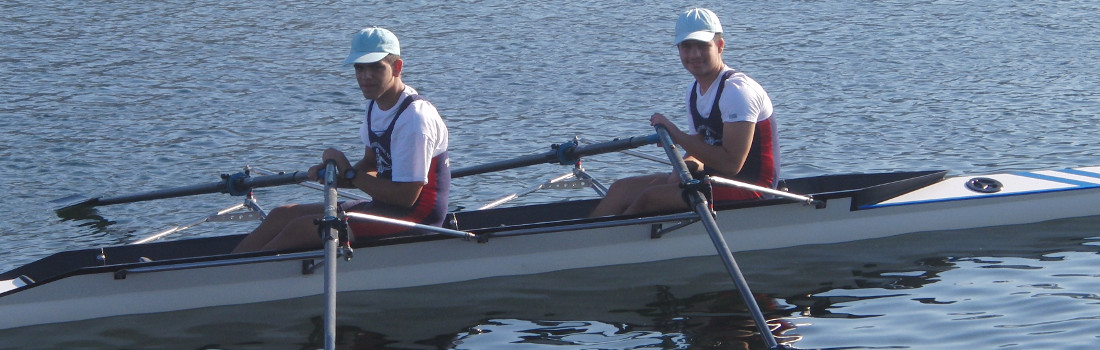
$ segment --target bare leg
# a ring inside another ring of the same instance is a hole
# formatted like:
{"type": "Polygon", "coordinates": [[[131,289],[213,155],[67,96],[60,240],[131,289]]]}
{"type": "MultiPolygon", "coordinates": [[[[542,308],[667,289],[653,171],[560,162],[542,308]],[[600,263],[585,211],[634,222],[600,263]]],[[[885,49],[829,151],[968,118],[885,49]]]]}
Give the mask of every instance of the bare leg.
{"type": "Polygon", "coordinates": [[[678,210],[687,210],[691,208],[684,201],[682,195],[682,191],[678,183],[670,184],[657,185],[644,190],[638,197],[623,213],[628,215],[633,214],[647,213],[678,210]]]}
{"type": "Polygon", "coordinates": [[[293,224],[297,227],[301,223],[295,223],[299,218],[308,217],[312,226],[312,218],[318,218],[323,216],[323,205],[317,203],[311,204],[286,205],[278,207],[272,210],[264,221],[255,229],[243,239],[233,251],[234,253],[250,251],[257,251],[262,249],[269,243],[293,224]]]}
{"type": "Polygon", "coordinates": [[[315,220],[323,217],[323,212],[314,214],[301,216],[290,221],[283,229],[283,230],[262,247],[261,250],[277,250],[301,248],[318,248],[322,247],[322,241],[318,233],[318,229],[315,220]]]}
{"type": "Polygon", "coordinates": [[[668,184],[670,178],[670,174],[653,174],[626,178],[615,181],[608,190],[607,194],[600,202],[589,216],[594,217],[623,214],[629,207],[639,199],[645,189],[655,186],[668,184]]]}

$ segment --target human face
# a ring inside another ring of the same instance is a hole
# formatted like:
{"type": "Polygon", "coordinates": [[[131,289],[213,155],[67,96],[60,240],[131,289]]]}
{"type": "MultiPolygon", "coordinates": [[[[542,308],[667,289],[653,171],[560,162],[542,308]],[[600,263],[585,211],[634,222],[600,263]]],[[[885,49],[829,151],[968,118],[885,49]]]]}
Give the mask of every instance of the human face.
{"type": "Polygon", "coordinates": [[[719,38],[710,41],[686,40],[677,45],[681,61],[686,70],[697,77],[713,74],[717,74],[723,67],[721,55],[724,49],[724,41],[719,38]]]}
{"type": "Polygon", "coordinates": [[[399,81],[398,79],[402,62],[400,59],[392,61],[385,59],[371,63],[358,63],[354,64],[356,79],[361,91],[366,99],[377,100],[384,95],[393,90],[397,87],[399,81]]]}

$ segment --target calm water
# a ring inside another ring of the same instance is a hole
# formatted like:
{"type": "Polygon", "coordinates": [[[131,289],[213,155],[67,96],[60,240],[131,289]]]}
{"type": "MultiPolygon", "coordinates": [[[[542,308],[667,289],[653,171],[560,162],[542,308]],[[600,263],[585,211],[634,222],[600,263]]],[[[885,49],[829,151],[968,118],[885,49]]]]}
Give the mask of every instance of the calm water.
{"type": "MultiPolygon", "coordinates": [[[[71,194],[114,195],[209,182],[248,165],[298,171],[315,162],[319,150],[330,145],[355,153],[362,102],[350,70],[340,67],[350,35],[367,24],[389,27],[402,39],[407,81],[437,104],[451,129],[453,165],[460,167],[530,154],[577,136],[597,141],[652,133],[645,122],[651,113],[680,114],[683,87],[690,82],[670,43],[676,13],[698,2],[673,1],[654,6],[614,0],[571,2],[521,1],[390,2],[332,1],[312,5],[250,0],[146,2],[0,1],[0,162],[1,176],[0,269],[6,270],[60,250],[128,242],[234,204],[239,199],[214,195],[99,208],[89,217],[65,220],[54,215],[47,201],[71,194]]],[[[726,62],[758,79],[773,97],[781,127],[784,178],[842,172],[942,169],[963,173],[1096,165],[1100,160],[1100,97],[1100,6],[1090,1],[821,1],[778,2],[730,1],[704,3],[723,18],[727,32],[726,62]]],[[[798,347],[846,349],[1095,348],[1100,345],[1100,254],[1100,219],[1092,218],[986,230],[943,232],[856,243],[737,254],[769,317],[783,326],[781,339],[798,347]]],[[[704,258],[396,291],[340,296],[343,341],[368,349],[598,349],[761,348],[751,324],[716,259],[704,258]]],[[[309,298],[278,303],[108,319],[0,332],[0,348],[163,349],[305,349],[318,347],[319,300],[309,298]]],[[[452,203],[472,208],[568,170],[543,166],[456,180],[452,203]]],[[[608,180],[664,168],[628,157],[609,155],[587,158],[585,165],[597,178],[608,180]]],[[[318,193],[296,186],[257,191],[262,206],[321,199],[318,193]]],[[[244,232],[255,223],[202,225],[172,238],[244,232]]],[[[583,190],[535,195],[525,203],[592,195],[583,190]]]]}

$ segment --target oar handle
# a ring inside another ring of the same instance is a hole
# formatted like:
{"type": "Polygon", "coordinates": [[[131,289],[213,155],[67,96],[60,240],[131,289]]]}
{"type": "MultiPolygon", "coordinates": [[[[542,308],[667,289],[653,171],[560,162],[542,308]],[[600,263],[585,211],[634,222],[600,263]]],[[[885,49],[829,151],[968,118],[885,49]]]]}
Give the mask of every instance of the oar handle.
{"type": "Polygon", "coordinates": [[[539,164],[550,164],[555,163],[567,165],[577,161],[581,157],[591,155],[620,151],[639,147],[645,145],[657,143],[657,135],[645,135],[613,140],[596,144],[580,146],[573,142],[552,145],[553,150],[541,153],[490,163],[452,170],[451,177],[455,178],[539,164]]]}

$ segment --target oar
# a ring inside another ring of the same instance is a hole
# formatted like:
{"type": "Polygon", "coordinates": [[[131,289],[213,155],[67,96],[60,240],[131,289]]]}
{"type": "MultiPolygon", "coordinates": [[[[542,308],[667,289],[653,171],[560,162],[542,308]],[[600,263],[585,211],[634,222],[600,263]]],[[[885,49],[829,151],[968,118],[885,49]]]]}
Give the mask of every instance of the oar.
{"type": "Polygon", "coordinates": [[[576,142],[571,141],[560,145],[551,145],[554,150],[512,159],[452,170],[451,177],[455,178],[539,164],[557,163],[564,165],[571,165],[583,156],[614,152],[639,147],[657,142],[657,135],[646,135],[614,140],[590,145],[578,146],[576,142]]]}
{"type": "MultiPolygon", "coordinates": [[[[369,200],[372,198],[365,196],[356,194],[345,191],[338,191],[338,195],[342,197],[358,200],[369,200]]],[[[303,182],[297,182],[298,185],[322,191],[325,191],[324,185],[314,182],[303,182]]],[[[250,170],[261,175],[272,175],[277,174],[277,172],[263,168],[253,166],[250,170]]],[[[323,171],[318,176],[323,178],[323,171]]]]}
{"type": "Polygon", "coordinates": [[[79,206],[100,206],[179,197],[212,193],[228,193],[232,195],[244,195],[255,188],[268,187],[298,183],[308,179],[308,173],[303,171],[297,171],[292,173],[283,173],[275,175],[252,177],[242,172],[232,175],[222,175],[224,180],[217,182],[157,190],[141,193],[110,197],[99,197],[91,198],[75,195],[53,200],[55,210],[59,211],[79,206]]]}
{"type": "MultiPolygon", "coordinates": [[[[338,250],[341,243],[339,231],[336,227],[339,223],[337,208],[336,162],[332,160],[327,160],[325,170],[325,181],[324,190],[325,208],[324,219],[317,221],[323,242],[325,261],[324,281],[325,307],[324,323],[325,333],[325,350],[335,350],[336,327],[337,259],[338,250]]],[[[344,257],[350,259],[350,254],[344,257]]]]}
{"type": "MultiPolygon", "coordinates": [[[[752,295],[748,285],[733,256],[719,228],[704,196],[698,191],[685,188],[690,197],[692,206],[709,235],[725,265],[726,269],[741,295],[749,310],[765,343],[769,349],[787,349],[778,344],[767,325],[762,312],[752,295]]],[[[662,124],[655,126],[661,144],[672,164],[675,171],[680,177],[682,185],[698,184],[698,180],[692,178],[679,151],[673,143],[667,131],[662,124]]]]}

